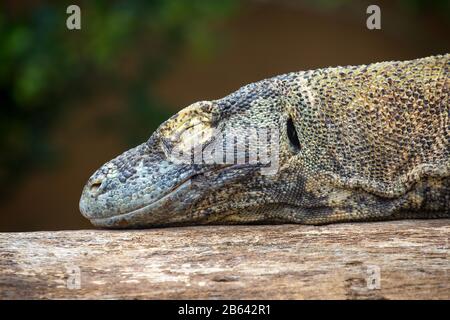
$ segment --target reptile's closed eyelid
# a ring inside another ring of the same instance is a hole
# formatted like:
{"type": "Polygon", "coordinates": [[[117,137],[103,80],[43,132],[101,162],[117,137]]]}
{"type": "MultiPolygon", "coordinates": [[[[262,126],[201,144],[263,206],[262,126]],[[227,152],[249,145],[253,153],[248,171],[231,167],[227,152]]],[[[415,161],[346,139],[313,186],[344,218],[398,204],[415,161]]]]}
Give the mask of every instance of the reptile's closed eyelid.
{"type": "Polygon", "coordinates": [[[209,117],[210,124],[212,127],[216,127],[220,121],[221,120],[221,116],[220,109],[218,108],[212,108],[210,112],[210,119],[209,117]]]}

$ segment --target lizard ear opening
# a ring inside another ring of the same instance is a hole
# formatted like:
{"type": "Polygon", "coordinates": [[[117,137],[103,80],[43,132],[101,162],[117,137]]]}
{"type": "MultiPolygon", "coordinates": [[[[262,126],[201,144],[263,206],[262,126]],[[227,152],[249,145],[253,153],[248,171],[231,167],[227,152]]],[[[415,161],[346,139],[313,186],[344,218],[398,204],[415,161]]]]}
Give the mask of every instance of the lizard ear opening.
{"type": "Polygon", "coordinates": [[[287,121],[287,135],[290,142],[295,151],[299,151],[300,149],[300,143],[298,137],[293,121],[291,117],[289,117],[287,121]]]}

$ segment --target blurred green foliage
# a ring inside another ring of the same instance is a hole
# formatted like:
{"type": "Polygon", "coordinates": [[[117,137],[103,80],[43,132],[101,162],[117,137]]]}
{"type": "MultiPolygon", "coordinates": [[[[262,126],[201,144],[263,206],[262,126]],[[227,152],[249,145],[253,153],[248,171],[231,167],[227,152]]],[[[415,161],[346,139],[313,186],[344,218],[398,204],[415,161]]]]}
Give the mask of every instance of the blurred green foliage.
{"type": "Polygon", "coordinates": [[[49,135],[53,126],[74,100],[80,100],[94,93],[101,86],[122,92],[128,99],[128,107],[125,114],[112,125],[117,128],[127,126],[127,143],[131,145],[141,141],[163,120],[168,117],[165,106],[149,91],[151,84],[168,68],[170,59],[181,46],[189,46],[196,55],[204,57],[211,53],[217,42],[217,23],[232,15],[237,5],[234,0],[219,1],[199,0],[119,1],[73,1],[33,2],[27,5],[12,1],[3,2],[0,6],[0,162],[0,195],[4,195],[25,174],[36,167],[53,166],[57,153],[50,142],[49,135]],[[80,6],[82,29],[74,31],[66,29],[66,7],[74,2],[80,6]],[[123,67],[119,64],[125,54],[132,63],[132,75],[123,80],[123,67]]]}

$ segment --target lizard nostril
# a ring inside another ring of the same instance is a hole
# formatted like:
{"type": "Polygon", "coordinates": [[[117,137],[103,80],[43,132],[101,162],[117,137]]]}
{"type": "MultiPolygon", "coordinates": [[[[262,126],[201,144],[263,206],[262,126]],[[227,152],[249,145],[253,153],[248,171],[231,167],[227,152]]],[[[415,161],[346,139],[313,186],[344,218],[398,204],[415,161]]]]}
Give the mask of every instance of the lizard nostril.
{"type": "Polygon", "coordinates": [[[98,190],[101,186],[102,182],[100,181],[96,181],[90,185],[89,188],[90,192],[93,193],[97,193],[98,190]]]}

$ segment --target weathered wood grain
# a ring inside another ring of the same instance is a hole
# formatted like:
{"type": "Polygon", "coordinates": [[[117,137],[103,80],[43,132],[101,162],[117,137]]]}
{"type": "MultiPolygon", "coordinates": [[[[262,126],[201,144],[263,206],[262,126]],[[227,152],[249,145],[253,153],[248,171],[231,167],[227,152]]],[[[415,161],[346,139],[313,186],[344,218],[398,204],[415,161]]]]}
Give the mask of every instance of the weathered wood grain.
{"type": "Polygon", "coordinates": [[[217,226],[121,231],[95,230],[21,233],[0,233],[0,299],[104,298],[190,298],[218,299],[222,298],[303,299],[357,298],[370,299],[450,299],[450,252],[449,248],[450,220],[412,220],[404,221],[316,226],[287,225],[265,226],[217,226]],[[76,288],[78,270],[80,274],[80,289],[76,288]],[[379,269],[379,289],[377,275],[379,269]]]}

